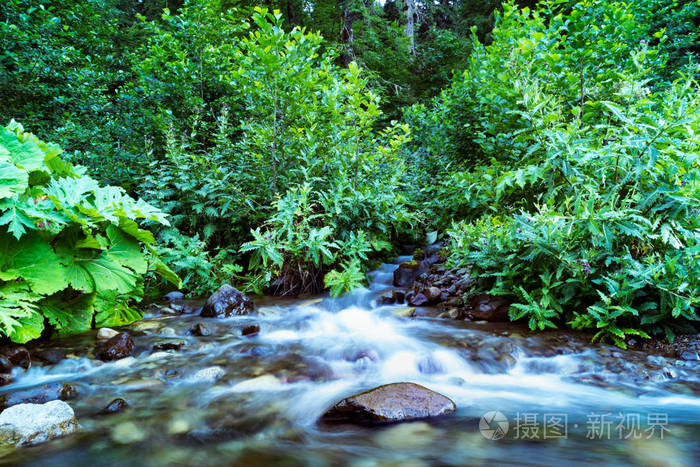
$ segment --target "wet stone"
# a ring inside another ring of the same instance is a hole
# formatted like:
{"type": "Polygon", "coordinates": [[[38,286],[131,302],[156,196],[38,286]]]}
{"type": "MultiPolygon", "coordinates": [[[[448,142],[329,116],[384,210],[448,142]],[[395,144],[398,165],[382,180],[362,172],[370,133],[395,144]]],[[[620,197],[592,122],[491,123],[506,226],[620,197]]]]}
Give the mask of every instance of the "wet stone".
{"type": "Polygon", "coordinates": [[[175,301],[179,301],[184,299],[184,295],[182,292],[176,291],[172,291],[174,292],[170,292],[163,296],[163,299],[170,302],[175,301]]]}
{"type": "Polygon", "coordinates": [[[453,401],[446,397],[429,389],[414,383],[403,382],[384,385],[359,394],[354,395],[342,400],[328,410],[322,417],[323,421],[358,423],[380,423],[395,422],[447,415],[456,411],[456,407],[453,401]]]}
{"type": "Polygon", "coordinates": [[[0,373],[10,373],[12,370],[13,366],[11,362],[5,357],[1,355],[0,356],[0,373]]]}
{"type": "Polygon", "coordinates": [[[28,370],[31,366],[31,357],[29,353],[26,348],[22,347],[9,347],[11,348],[6,348],[0,351],[0,355],[3,355],[13,366],[17,366],[28,370]]]}
{"type": "Polygon", "coordinates": [[[43,404],[50,401],[57,400],[70,400],[75,398],[78,393],[75,387],[69,384],[52,383],[24,390],[15,391],[11,393],[0,396],[0,409],[2,409],[21,404],[43,404]]]}
{"type": "Polygon", "coordinates": [[[202,323],[196,323],[189,331],[190,334],[196,336],[205,337],[211,335],[211,332],[207,326],[202,323]]]}
{"type": "Polygon", "coordinates": [[[408,305],[413,306],[422,306],[428,304],[429,302],[428,298],[425,295],[421,293],[415,293],[417,294],[410,295],[408,299],[407,300],[408,305]]]}
{"type": "Polygon", "coordinates": [[[97,358],[103,361],[109,361],[116,360],[128,357],[132,355],[134,348],[134,342],[131,336],[127,333],[120,333],[98,346],[95,352],[97,358]]]}
{"type": "Polygon", "coordinates": [[[700,361],[700,356],[699,356],[697,351],[688,349],[680,351],[677,354],[678,358],[679,358],[686,361],[700,361]]]}
{"type": "Polygon", "coordinates": [[[67,351],[59,349],[45,349],[33,353],[33,358],[48,364],[56,364],[60,362],[65,359],[67,351]]]}
{"type": "Polygon", "coordinates": [[[69,405],[62,401],[55,400],[44,404],[19,404],[4,410],[0,415],[0,445],[13,445],[19,447],[39,444],[74,432],[78,429],[78,423],[75,417],[73,410],[69,405]]]}
{"type": "Polygon", "coordinates": [[[120,333],[110,328],[101,328],[97,331],[96,338],[99,340],[108,340],[118,335],[120,333]]]}
{"type": "Polygon", "coordinates": [[[246,315],[254,312],[254,305],[251,299],[230,285],[225,284],[219,288],[216,292],[209,297],[202,310],[201,317],[227,317],[239,315],[246,315]]]}
{"type": "Polygon", "coordinates": [[[254,324],[244,327],[242,330],[242,335],[244,336],[251,337],[257,335],[260,331],[260,327],[258,324],[254,324]]]}
{"type": "Polygon", "coordinates": [[[178,351],[182,349],[185,345],[185,341],[181,340],[174,341],[165,341],[159,342],[153,345],[152,349],[155,351],[162,351],[173,350],[178,351]]]}
{"type": "Polygon", "coordinates": [[[128,408],[128,404],[123,398],[117,398],[112,401],[104,408],[98,413],[101,415],[108,415],[115,414],[121,412],[127,408],[128,408]]]}

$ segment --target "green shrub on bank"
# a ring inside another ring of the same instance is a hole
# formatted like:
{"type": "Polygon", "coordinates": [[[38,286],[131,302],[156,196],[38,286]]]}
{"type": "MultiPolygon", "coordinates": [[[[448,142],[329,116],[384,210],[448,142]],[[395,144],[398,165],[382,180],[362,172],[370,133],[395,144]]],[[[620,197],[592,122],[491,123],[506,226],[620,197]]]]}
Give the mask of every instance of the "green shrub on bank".
{"type": "Polygon", "coordinates": [[[664,31],[650,32],[636,18],[633,6],[617,2],[579,2],[569,9],[560,9],[561,2],[545,1],[537,11],[521,10],[508,3],[494,30],[492,45],[475,44],[469,67],[431,110],[421,109],[413,117],[432,129],[441,116],[458,109],[422,150],[431,151],[434,159],[474,164],[471,169],[453,172],[425,192],[440,203],[431,208],[461,219],[448,230],[452,265],[470,265],[479,290],[512,296],[511,319],[526,319],[533,329],[563,325],[595,331],[595,339],[606,338],[624,348],[626,336],[665,331],[667,336],[699,320],[696,311],[700,303],[700,225],[697,218],[700,205],[700,88],[696,80],[697,66],[681,70],[674,83],[656,86],[651,80],[667,59],[652,42],[665,43],[664,31]],[[435,153],[440,146],[449,154],[435,153]]]}
{"type": "Polygon", "coordinates": [[[121,188],[100,185],[86,174],[83,168],[70,165],[58,157],[62,150],[56,145],[43,142],[13,122],[6,127],[0,128],[0,335],[20,343],[40,337],[47,326],[55,329],[62,335],[84,331],[93,326],[117,326],[139,320],[142,313],[131,306],[143,297],[144,274],[151,271],[179,286],[180,280],[156,257],[152,233],[136,224],[139,219],[167,225],[164,214],[141,200],[135,200],[127,196],[121,188]]]}

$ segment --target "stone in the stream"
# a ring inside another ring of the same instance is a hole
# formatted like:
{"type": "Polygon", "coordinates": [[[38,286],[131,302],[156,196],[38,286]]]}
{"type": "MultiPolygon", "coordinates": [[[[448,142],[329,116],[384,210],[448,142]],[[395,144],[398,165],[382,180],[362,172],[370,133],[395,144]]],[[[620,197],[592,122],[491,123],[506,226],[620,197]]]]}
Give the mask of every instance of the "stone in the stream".
{"type": "Polygon", "coordinates": [[[184,295],[182,292],[176,291],[172,291],[163,296],[163,300],[171,302],[174,301],[179,301],[184,299],[184,295]]]}
{"type": "Polygon", "coordinates": [[[199,370],[188,378],[187,377],[187,382],[194,383],[213,382],[217,380],[222,377],[225,373],[224,369],[218,366],[212,366],[214,367],[209,367],[199,370]]]}
{"type": "Polygon", "coordinates": [[[155,351],[162,351],[173,350],[178,351],[182,349],[186,342],[182,340],[169,340],[165,341],[159,342],[153,345],[152,349],[155,351]]]}
{"type": "Polygon", "coordinates": [[[32,357],[45,363],[52,364],[56,364],[60,362],[65,359],[67,353],[65,350],[57,349],[46,349],[42,350],[32,352],[32,357]]]}
{"type": "Polygon", "coordinates": [[[109,361],[116,360],[128,357],[132,355],[134,348],[134,342],[131,336],[127,333],[120,333],[103,343],[97,346],[95,354],[101,361],[109,361]]]}
{"type": "Polygon", "coordinates": [[[0,374],[0,386],[4,386],[10,384],[12,381],[12,376],[9,374],[0,374]]]}
{"type": "Polygon", "coordinates": [[[420,306],[427,305],[429,302],[428,298],[422,293],[416,293],[414,294],[409,294],[407,298],[407,301],[408,305],[413,306],[420,306]]]}
{"type": "Polygon", "coordinates": [[[34,445],[75,432],[79,427],[72,408],[63,401],[56,400],[42,404],[22,404],[13,406],[4,410],[0,415],[0,445],[19,446],[34,445]]]}
{"type": "Polygon", "coordinates": [[[407,287],[411,285],[422,271],[421,272],[420,262],[414,260],[400,264],[393,274],[393,285],[399,287],[407,287]]]}
{"type": "Polygon", "coordinates": [[[5,357],[1,355],[0,356],[0,373],[10,373],[12,370],[13,366],[11,362],[5,357]]]}
{"type": "Polygon", "coordinates": [[[26,348],[22,347],[8,347],[10,348],[5,348],[0,351],[0,355],[4,355],[11,364],[28,370],[31,366],[31,357],[29,353],[26,348]]]}
{"type": "Polygon", "coordinates": [[[205,337],[211,335],[211,332],[207,326],[202,323],[197,323],[191,328],[190,328],[189,332],[191,335],[205,337]]]}
{"type": "Polygon", "coordinates": [[[446,397],[429,389],[414,383],[403,382],[384,385],[342,400],[323,414],[322,419],[326,421],[357,423],[378,423],[395,422],[441,416],[456,412],[456,407],[453,401],[446,397]]]}
{"type": "Polygon", "coordinates": [[[437,287],[432,286],[427,288],[423,291],[423,293],[426,297],[427,298],[429,303],[434,304],[440,301],[441,297],[442,291],[437,287]]]}
{"type": "Polygon", "coordinates": [[[244,327],[242,330],[242,335],[250,337],[256,335],[260,332],[260,327],[258,324],[255,324],[244,327]]]}
{"type": "Polygon", "coordinates": [[[99,340],[108,340],[114,337],[119,334],[119,332],[110,328],[101,328],[97,331],[96,338],[99,340]]]}
{"type": "Polygon", "coordinates": [[[509,301],[502,297],[485,294],[481,294],[473,299],[471,303],[471,309],[469,313],[473,319],[491,322],[504,322],[509,321],[508,311],[509,309],[509,301]]]}
{"type": "Polygon", "coordinates": [[[109,415],[118,413],[122,411],[128,407],[128,403],[122,398],[117,398],[112,401],[104,408],[98,413],[101,415],[109,415]]]}
{"type": "Polygon", "coordinates": [[[697,351],[690,349],[684,349],[677,352],[677,354],[678,358],[688,361],[696,361],[700,360],[700,356],[699,356],[697,351]]]}
{"type": "Polygon", "coordinates": [[[28,389],[15,391],[11,393],[0,395],[0,409],[4,409],[13,406],[21,404],[41,404],[55,400],[69,400],[77,397],[77,391],[75,387],[69,384],[54,383],[51,383],[28,389]]]}
{"type": "Polygon", "coordinates": [[[212,295],[208,299],[203,308],[201,314],[202,317],[227,317],[239,315],[246,315],[254,311],[254,305],[251,299],[228,284],[224,284],[212,295]]]}

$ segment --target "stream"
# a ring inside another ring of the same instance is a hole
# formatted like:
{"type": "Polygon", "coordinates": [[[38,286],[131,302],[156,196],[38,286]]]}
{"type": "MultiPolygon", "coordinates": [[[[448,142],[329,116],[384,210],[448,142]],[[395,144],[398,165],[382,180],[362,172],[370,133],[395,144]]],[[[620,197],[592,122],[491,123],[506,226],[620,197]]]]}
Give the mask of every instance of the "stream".
{"type": "MultiPolygon", "coordinates": [[[[494,465],[630,465],[691,466],[700,463],[700,361],[686,361],[590,343],[587,338],[559,331],[533,333],[521,325],[400,317],[401,306],[376,306],[378,296],[392,290],[392,273],[397,264],[387,264],[370,274],[371,285],[341,298],[285,299],[266,297],[257,300],[258,314],[225,319],[202,318],[193,314],[148,313],[142,322],[124,327],[136,340],[135,356],[107,363],[94,360],[95,332],[42,344],[68,352],[67,358],[53,365],[34,365],[0,390],[0,395],[53,382],[70,383],[79,395],[70,401],[81,427],[79,433],[38,446],[0,451],[0,465],[55,466],[275,465],[350,466],[494,465]],[[325,425],[317,421],[326,409],[345,397],[383,384],[403,381],[415,382],[450,397],[458,407],[456,414],[437,419],[379,426],[325,425]],[[125,399],[130,407],[113,415],[96,414],[116,397],[125,399]],[[154,351],[152,345],[170,341],[184,342],[181,350],[154,351]],[[187,330],[202,322],[212,331],[207,337],[192,336],[187,330]],[[240,331],[253,323],[261,326],[258,335],[244,337],[240,331]]],[[[187,302],[192,309],[202,302],[187,302]]]]}

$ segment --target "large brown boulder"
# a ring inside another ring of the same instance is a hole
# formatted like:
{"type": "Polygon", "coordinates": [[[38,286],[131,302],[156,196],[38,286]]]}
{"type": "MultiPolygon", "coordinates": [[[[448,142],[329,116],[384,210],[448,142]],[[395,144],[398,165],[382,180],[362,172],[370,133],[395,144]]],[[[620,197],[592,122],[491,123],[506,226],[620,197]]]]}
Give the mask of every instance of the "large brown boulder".
{"type": "Polygon", "coordinates": [[[254,311],[254,304],[251,299],[230,285],[226,284],[220,287],[216,292],[209,297],[202,310],[201,317],[227,317],[239,315],[246,315],[254,311]]]}
{"type": "Polygon", "coordinates": [[[339,402],[327,411],[321,418],[325,421],[359,423],[380,423],[395,422],[441,416],[455,412],[456,408],[454,402],[445,396],[414,383],[403,382],[384,385],[365,392],[351,396],[339,402]]]}

